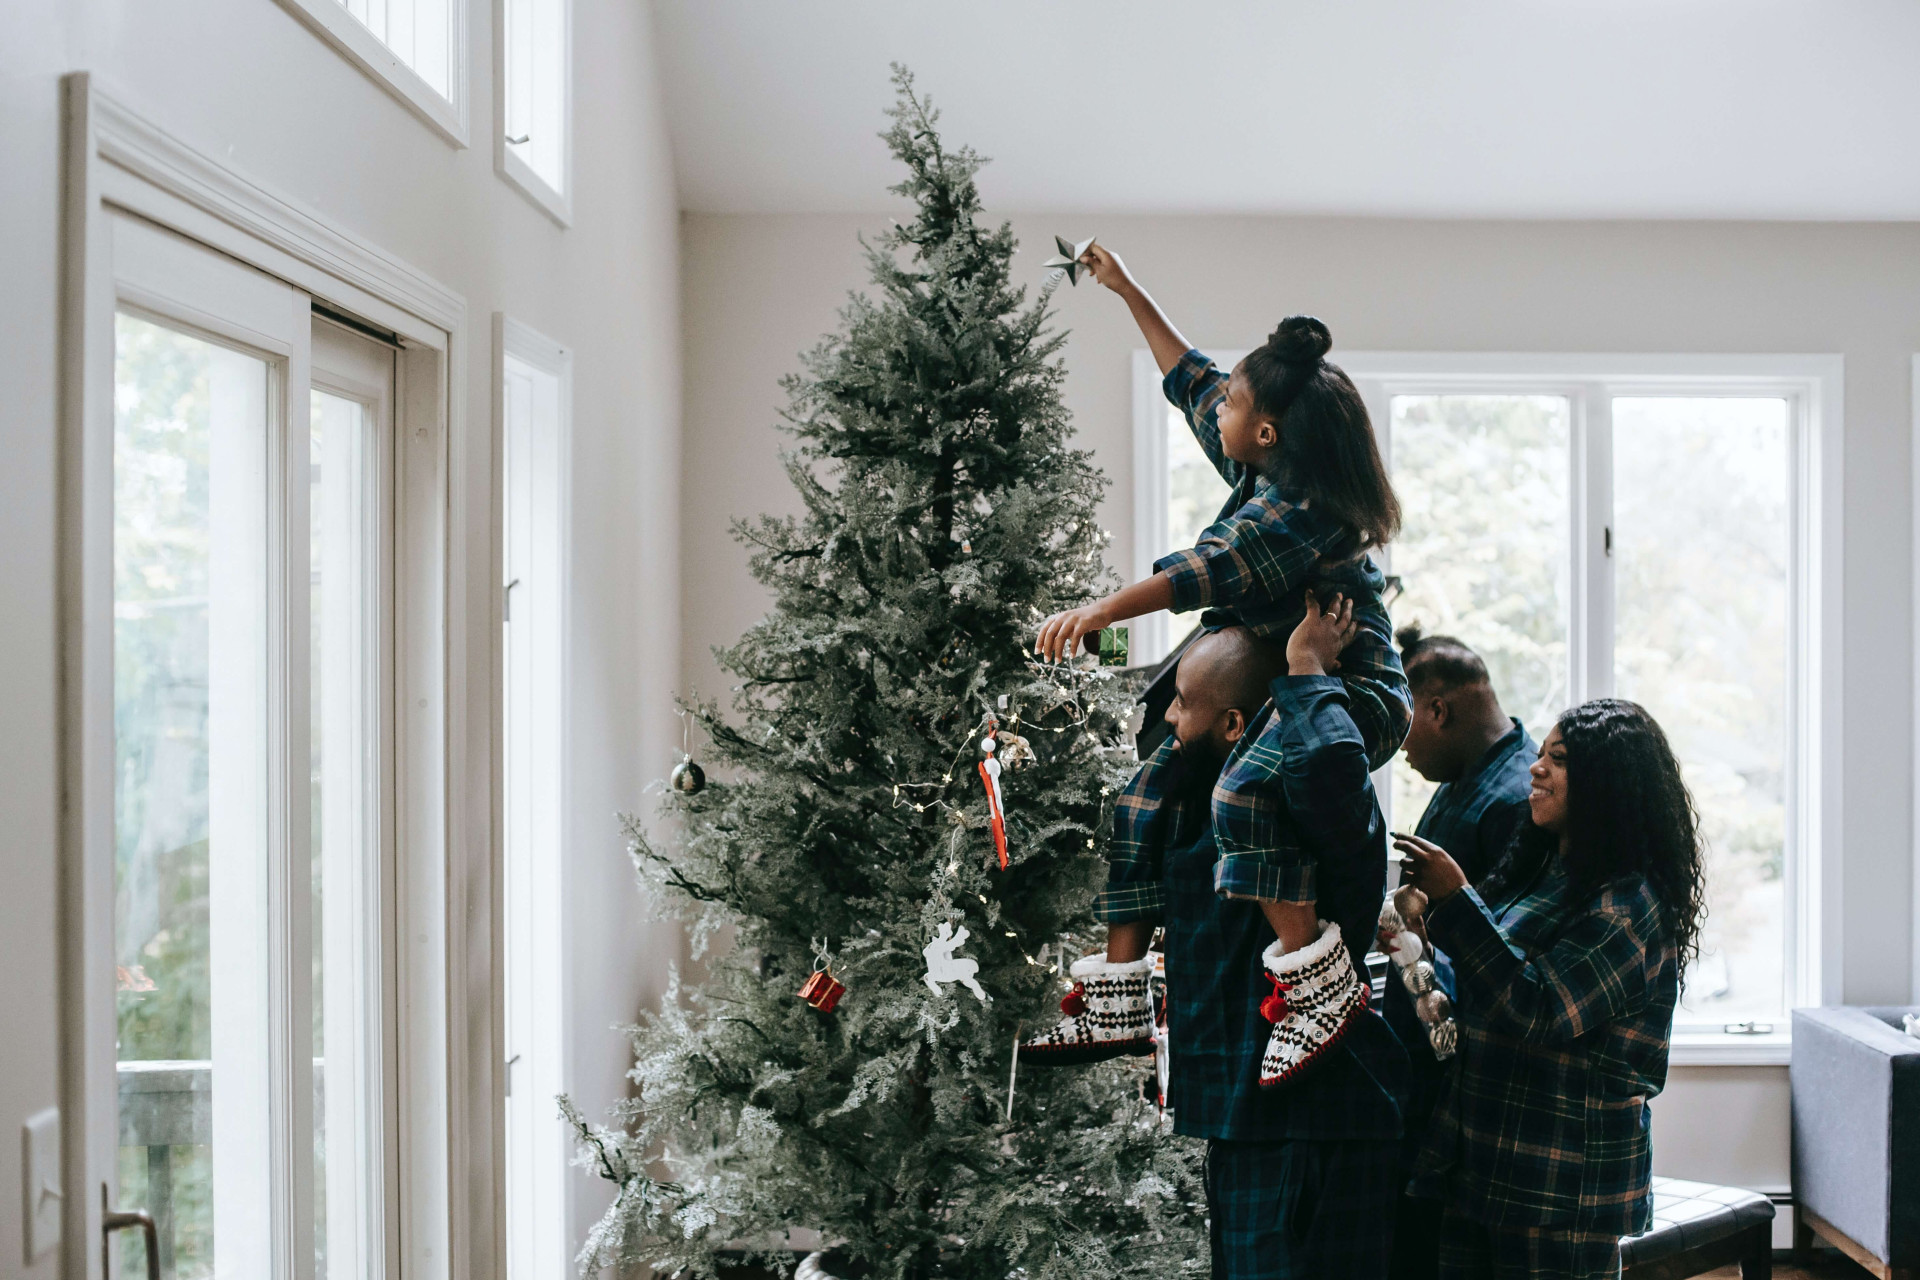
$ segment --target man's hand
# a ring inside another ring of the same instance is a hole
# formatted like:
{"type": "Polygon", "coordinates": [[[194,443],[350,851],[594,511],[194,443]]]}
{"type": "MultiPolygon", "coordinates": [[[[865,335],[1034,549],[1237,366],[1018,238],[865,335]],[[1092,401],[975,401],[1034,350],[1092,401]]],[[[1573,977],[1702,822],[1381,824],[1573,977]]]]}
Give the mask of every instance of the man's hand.
{"type": "Polygon", "coordinates": [[[1402,856],[1403,883],[1412,884],[1426,894],[1431,905],[1436,905],[1469,883],[1464,872],[1444,849],[1419,837],[1395,833],[1393,839],[1394,847],[1402,856]]]}
{"type": "Polygon", "coordinates": [[[1289,673],[1294,676],[1325,675],[1340,669],[1338,655],[1355,637],[1359,626],[1353,619],[1353,601],[1337,594],[1325,611],[1310,591],[1306,595],[1306,615],[1288,639],[1286,651],[1289,673]]]}
{"type": "Polygon", "coordinates": [[[1074,656],[1076,646],[1086,637],[1113,623],[1110,600],[1101,600],[1081,608],[1054,614],[1042,623],[1034,651],[1052,663],[1074,656]]]}
{"type": "Polygon", "coordinates": [[[1086,265],[1095,281],[1118,293],[1123,293],[1137,286],[1121,259],[1110,251],[1095,242],[1078,260],[1086,265]]]}

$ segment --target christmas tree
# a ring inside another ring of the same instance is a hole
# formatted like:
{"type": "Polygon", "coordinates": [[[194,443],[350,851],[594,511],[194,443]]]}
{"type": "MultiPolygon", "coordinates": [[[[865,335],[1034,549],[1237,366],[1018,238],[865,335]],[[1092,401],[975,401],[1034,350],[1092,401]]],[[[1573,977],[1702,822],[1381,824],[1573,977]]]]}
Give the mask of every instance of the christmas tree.
{"type": "Polygon", "coordinates": [[[1126,732],[1135,690],[1117,669],[1038,666],[1028,651],[1042,615],[1081,603],[1107,579],[1095,509],[1106,482],[1086,453],[1072,448],[1046,288],[1032,304],[1010,276],[1016,244],[1007,225],[984,226],[973,152],[943,147],[934,113],[899,67],[885,141],[908,175],[896,188],[915,211],[866,248],[873,286],[784,384],[797,448],[786,461],[806,514],[736,525],[775,607],[719,659],[739,679],[731,717],[704,702],[687,708],[705,735],[716,778],[698,789],[683,767],[666,802],[670,840],[628,828],[641,876],[688,921],[698,950],[718,929],[731,932],[702,981],[633,1028],[635,1094],[608,1128],[589,1124],[568,1104],[585,1159],[620,1190],[581,1255],[586,1269],[649,1263],[660,1272],[713,1275],[719,1251],[744,1245],[761,1260],[788,1266],[787,1229],[818,1229],[838,1274],[895,1277],[1166,1277],[1205,1263],[1196,1150],[1164,1128],[1142,1059],[1010,1076],[1015,1043],[1057,1020],[1067,962],[1098,942],[1090,911],[1115,798],[1135,765],[1126,732]],[[1003,806],[992,804],[982,742],[993,739],[1003,806]]]}

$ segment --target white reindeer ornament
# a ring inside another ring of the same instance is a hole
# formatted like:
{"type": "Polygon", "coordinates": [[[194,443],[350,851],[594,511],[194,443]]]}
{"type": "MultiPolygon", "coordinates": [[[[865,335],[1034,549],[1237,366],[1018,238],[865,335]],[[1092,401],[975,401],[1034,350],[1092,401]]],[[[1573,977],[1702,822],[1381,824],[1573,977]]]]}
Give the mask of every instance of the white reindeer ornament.
{"type": "Polygon", "coordinates": [[[983,1003],[990,999],[975,977],[980,965],[976,959],[954,955],[971,934],[963,925],[956,934],[950,922],[942,921],[935,936],[922,950],[928,967],[923,981],[937,994],[944,994],[943,983],[960,982],[983,1003]]]}

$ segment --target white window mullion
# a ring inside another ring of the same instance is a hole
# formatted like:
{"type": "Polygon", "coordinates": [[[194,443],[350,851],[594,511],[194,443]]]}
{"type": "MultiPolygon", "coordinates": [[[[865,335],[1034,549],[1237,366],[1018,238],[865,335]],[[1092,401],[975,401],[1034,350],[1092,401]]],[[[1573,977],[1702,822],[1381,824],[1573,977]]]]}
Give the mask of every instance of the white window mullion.
{"type": "Polygon", "coordinates": [[[392,690],[385,662],[383,590],[390,547],[386,516],[386,456],[393,404],[393,349],[316,317],[313,323],[312,470],[310,474],[312,554],[316,695],[310,702],[318,719],[310,767],[319,799],[314,874],[322,895],[316,912],[323,1051],[315,1051],[325,1109],[316,1117],[316,1144],[323,1144],[316,1189],[325,1214],[316,1238],[320,1280],[375,1280],[387,1272],[388,1149],[383,1114],[390,1093],[385,1066],[393,1039],[387,1032],[391,842],[384,817],[390,785],[381,707],[392,690]]]}
{"type": "Polygon", "coordinates": [[[269,913],[274,986],[272,1037],[275,1123],[272,1132],[277,1234],[274,1276],[308,1280],[313,1274],[313,954],[315,945],[311,907],[309,506],[309,300],[295,294],[294,341],[275,413],[273,482],[270,487],[271,570],[267,605],[274,620],[270,661],[277,669],[272,685],[268,760],[274,816],[269,878],[269,913]]]}
{"type": "Polygon", "coordinates": [[[274,995],[285,964],[275,962],[270,904],[275,827],[269,795],[272,770],[267,590],[269,433],[282,420],[269,403],[285,370],[259,377],[245,357],[216,350],[210,361],[208,572],[208,981],[210,1006],[212,1195],[216,1265],[222,1274],[273,1276],[281,1259],[274,1224],[286,1218],[275,1193],[276,1151],[262,1138],[275,1131],[274,1042],[274,995]],[[265,430],[222,429],[229,424],[267,424],[265,430]]]}
{"type": "MultiPolygon", "coordinates": [[[[1133,355],[1134,444],[1133,580],[1151,577],[1154,560],[1167,551],[1169,481],[1166,436],[1166,403],[1160,392],[1161,376],[1150,350],[1136,350],[1133,355]]],[[[1157,662],[1168,654],[1172,641],[1170,617],[1162,610],[1129,622],[1132,660],[1136,665],[1157,662]]]]}
{"type": "Polygon", "coordinates": [[[569,1264],[570,1136],[558,1117],[552,1099],[567,1089],[566,849],[567,525],[571,356],[565,349],[500,315],[496,319],[503,471],[503,775],[505,787],[503,856],[504,1176],[508,1280],[538,1280],[564,1272],[569,1264]]]}
{"type": "Polygon", "coordinates": [[[1615,577],[1612,550],[1613,500],[1612,495],[1613,449],[1610,398],[1604,385],[1589,382],[1568,393],[1574,417],[1571,546],[1574,589],[1571,599],[1569,706],[1613,694],[1614,686],[1615,577]]]}

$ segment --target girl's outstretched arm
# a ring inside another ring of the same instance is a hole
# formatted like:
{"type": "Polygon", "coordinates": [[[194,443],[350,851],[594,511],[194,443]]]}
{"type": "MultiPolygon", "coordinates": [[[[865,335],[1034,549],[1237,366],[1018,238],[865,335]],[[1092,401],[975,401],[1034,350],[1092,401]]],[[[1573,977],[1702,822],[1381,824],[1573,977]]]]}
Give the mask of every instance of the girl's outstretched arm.
{"type": "Polygon", "coordinates": [[[1172,586],[1164,573],[1157,573],[1151,577],[1123,588],[1089,605],[1052,615],[1043,622],[1034,651],[1053,663],[1071,658],[1084,637],[1116,623],[1168,608],[1173,602],[1172,586]]]}
{"type": "Polygon", "coordinates": [[[1118,294],[1125,300],[1149,347],[1163,376],[1169,373],[1191,347],[1186,338],[1178,331],[1153,299],[1139,286],[1118,256],[1096,243],[1080,258],[1088,265],[1095,280],[1118,294]]]}

